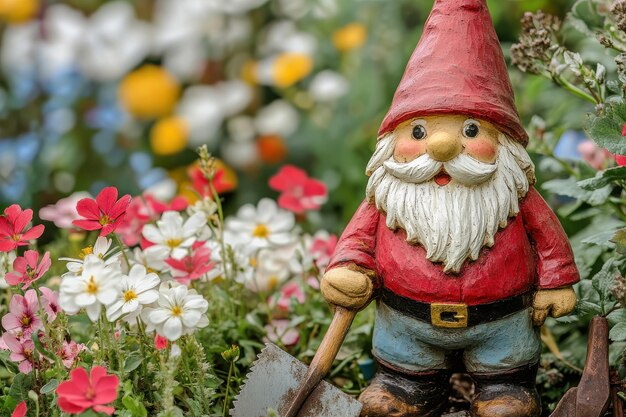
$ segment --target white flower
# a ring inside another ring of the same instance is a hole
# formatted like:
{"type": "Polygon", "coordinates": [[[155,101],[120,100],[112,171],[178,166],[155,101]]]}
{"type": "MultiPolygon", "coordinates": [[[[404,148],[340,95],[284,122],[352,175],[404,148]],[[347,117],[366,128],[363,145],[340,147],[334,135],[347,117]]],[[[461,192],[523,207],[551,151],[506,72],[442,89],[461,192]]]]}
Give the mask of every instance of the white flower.
{"type": "Polygon", "coordinates": [[[207,218],[217,213],[217,205],[213,199],[208,197],[203,197],[187,208],[187,212],[189,215],[193,215],[199,212],[203,213],[207,218]]]}
{"type": "Polygon", "coordinates": [[[117,269],[107,266],[97,255],[88,255],[85,258],[80,276],[74,277],[66,277],[62,282],[60,288],[59,303],[62,309],[70,314],[77,313],[81,308],[85,308],[88,316],[93,322],[97,321],[100,314],[102,305],[108,305],[114,301],[119,291],[121,272],[117,269]]]}
{"type": "Polygon", "coordinates": [[[257,292],[266,292],[275,289],[280,284],[286,281],[290,275],[290,257],[286,256],[288,253],[284,251],[278,250],[262,249],[251,260],[251,264],[254,268],[254,271],[246,277],[245,286],[252,291],[257,292]]]}
{"type": "Polygon", "coordinates": [[[343,75],[331,70],[324,70],[317,74],[313,80],[309,88],[309,92],[314,99],[319,102],[330,102],[338,99],[347,94],[350,85],[343,75]]]}
{"type": "Polygon", "coordinates": [[[162,215],[161,219],[156,222],[156,226],[151,224],[145,225],[142,232],[143,236],[149,241],[154,243],[155,249],[151,251],[162,250],[157,248],[166,248],[169,255],[175,258],[180,258],[185,256],[188,250],[196,240],[196,234],[201,231],[207,220],[205,215],[199,212],[193,215],[183,222],[182,216],[177,211],[167,211],[162,215]]]}
{"type": "Polygon", "coordinates": [[[169,248],[154,245],[143,250],[140,248],[135,248],[133,251],[133,258],[131,262],[135,264],[141,265],[149,271],[155,271],[160,272],[168,268],[165,261],[169,256],[170,252],[169,248]]]}
{"type": "Polygon", "coordinates": [[[260,158],[257,144],[254,142],[241,142],[229,141],[223,143],[221,147],[221,154],[226,162],[231,166],[237,169],[245,169],[256,165],[260,158]]]}
{"type": "Polygon", "coordinates": [[[267,55],[284,52],[299,53],[311,56],[315,54],[317,47],[317,41],[315,37],[308,33],[298,31],[294,22],[290,20],[281,20],[270,25],[266,32],[264,41],[259,48],[262,55],[267,55]]]}
{"type": "Polygon", "coordinates": [[[256,208],[250,204],[242,206],[237,213],[236,217],[227,218],[225,225],[226,229],[237,237],[243,243],[248,245],[251,250],[255,249],[282,246],[290,244],[294,239],[292,232],[295,223],[295,219],[293,214],[284,210],[279,209],[275,201],[267,198],[260,200],[256,208]]]}
{"type": "Polygon", "coordinates": [[[252,98],[252,89],[242,81],[228,81],[211,86],[195,86],[187,88],[177,108],[177,114],[187,123],[190,133],[190,144],[195,145],[203,144],[214,140],[225,118],[232,116],[242,111],[250,102],[252,98]]]}
{"type": "Polygon", "coordinates": [[[128,275],[123,275],[121,279],[121,287],[114,302],[107,306],[107,319],[110,321],[115,321],[123,315],[125,315],[124,320],[131,322],[140,314],[143,306],[156,302],[159,296],[157,288],[161,282],[157,274],[153,273],[147,273],[146,268],[141,265],[134,265],[130,270],[128,275]]]}
{"type": "Polygon", "coordinates": [[[256,130],[262,135],[278,135],[284,138],[288,137],[295,133],[299,125],[299,113],[293,106],[286,101],[282,100],[276,100],[260,110],[255,119],[256,130]]]}
{"type": "Polygon", "coordinates": [[[89,255],[94,255],[101,260],[103,260],[105,265],[118,269],[121,267],[120,261],[121,253],[120,251],[114,251],[118,248],[111,250],[112,240],[102,236],[99,236],[94,245],[83,248],[81,252],[81,258],[71,258],[67,257],[59,258],[59,260],[68,261],[66,265],[68,272],[62,275],[64,277],[70,275],[80,275],[83,268],[84,260],[89,255]]]}
{"type": "Polygon", "coordinates": [[[202,296],[197,294],[194,290],[189,290],[186,286],[175,283],[163,284],[159,290],[158,307],[150,310],[145,316],[147,320],[157,331],[157,333],[172,341],[179,339],[182,335],[189,334],[197,329],[208,325],[208,319],[205,314],[208,308],[208,303],[202,296]]]}
{"type": "Polygon", "coordinates": [[[13,270],[12,266],[16,256],[15,250],[7,253],[0,253],[0,289],[5,289],[9,287],[9,286],[5,279],[5,275],[13,270]]]}
{"type": "Polygon", "coordinates": [[[84,72],[94,79],[102,81],[106,81],[118,79],[143,60],[151,50],[150,34],[150,28],[148,24],[135,18],[132,6],[128,2],[116,1],[107,3],[98,9],[90,18],[85,32],[80,51],[81,55],[78,62],[84,72]]]}

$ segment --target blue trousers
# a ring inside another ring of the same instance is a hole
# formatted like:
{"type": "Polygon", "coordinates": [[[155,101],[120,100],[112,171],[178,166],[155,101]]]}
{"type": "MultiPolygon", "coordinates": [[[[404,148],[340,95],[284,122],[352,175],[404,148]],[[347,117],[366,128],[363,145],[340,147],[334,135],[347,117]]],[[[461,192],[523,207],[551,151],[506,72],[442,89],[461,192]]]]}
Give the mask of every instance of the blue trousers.
{"type": "Polygon", "coordinates": [[[432,370],[451,369],[450,357],[453,352],[462,351],[464,364],[468,372],[497,372],[535,363],[539,360],[541,349],[539,330],[533,326],[531,318],[532,309],[528,308],[498,320],[470,327],[457,329],[438,328],[422,321],[417,320],[379,302],[377,308],[373,342],[373,353],[375,357],[398,368],[406,370],[411,373],[432,370]]]}

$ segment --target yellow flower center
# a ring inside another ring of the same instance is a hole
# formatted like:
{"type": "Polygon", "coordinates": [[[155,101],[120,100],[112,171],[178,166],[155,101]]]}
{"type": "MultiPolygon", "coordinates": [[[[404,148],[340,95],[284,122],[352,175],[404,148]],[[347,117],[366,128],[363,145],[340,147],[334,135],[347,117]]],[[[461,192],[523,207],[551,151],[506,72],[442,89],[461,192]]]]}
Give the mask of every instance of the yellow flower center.
{"type": "Polygon", "coordinates": [[[177,306],[172,307],[171,312],[173,316],[178,317],[182,315],[183,311],[183,310],[180,306],[176,305],[177,306]]]}
{"type": "Polygon", "coordinates": [[[84,259],[87,255],[89,255],[93,254],[93,248],[92,246],[88,246],[84,248],[83,248],[80,253],[79,256],[80,259],[84,259]]]}
{"type": "Polygon", "coordinates": [[[186,148],[188,141],[189,129],[186,123],[182,118],[173,116],[160,119],[153,127],[150,136],[150,144],[155,154],[166,156],[176,154],[182,151],[186,148]]]}
{"type": "Polygon", "coordinates": [[[174,248],[178,247],[182,242],[182,239],[169,239],[165,242],[168,247],[173,249],[174,248]]]}
{"type": "Polygon", "coordinates": [[[123,297],[125,302],[128,302],[132,300],[137,298],[137,294],[132,290],[128,290],[124,292],[123,297]]]}
{"type": "Polygon", "coordinates": [[[100,225],[102,225],[103,226],[108,224],[111,223],[111,219],[106,215],[102,215],[99,220],[100,225]]]}
{"type": "Polygon", "coordinates": [[[344,52],[361,47],[367,39],[367,31],[366,27],[359,23],[352,23],[341,28],[333,34],[332,39],[334,45],[339,51],[344,52]]]}
{"type": "Polygon", "coordinates": [[[25,327],[30,325],[31,321],[31,320],[30,316],[26,315],[23,315],[21,320],[21,324],[25,327]]]}
{"type": "Polygon", "coordinates": [[[98,285],[95,281],[95,280],[94,276],[90,276],[90,278],[86,288],[86,292],[91,295],[95,295],[98,291],[98,285]]]}
{"type": "Polygon", "coordinates": [[[268,289],[272,290],[272,289],[276,288],[279,282],[279,280],[277,276],[270,276],[268,280],[268,289]]]}
{"type": "Polygon", "coordinates": [[[21,235],[17,234],[15,234],[12,236],[12,240],[18,242],[21,240],[21,235]]]}
{"type": "Polygon", "coordinates": [[[265,224],[258,224],[255,228],[252,233],[254,237],[262,238],[266,238],[270,235],[270,231],[265,224]]]}
{"type": "Polygon", "coordinates": [[[285,53],[278,56],[274,61],[272,65],[272,78],[275,85],[279,87],[284,88],[291,86],[309,75],[313,67],[313,62],[310,56],[303,54],[285,53]]]}

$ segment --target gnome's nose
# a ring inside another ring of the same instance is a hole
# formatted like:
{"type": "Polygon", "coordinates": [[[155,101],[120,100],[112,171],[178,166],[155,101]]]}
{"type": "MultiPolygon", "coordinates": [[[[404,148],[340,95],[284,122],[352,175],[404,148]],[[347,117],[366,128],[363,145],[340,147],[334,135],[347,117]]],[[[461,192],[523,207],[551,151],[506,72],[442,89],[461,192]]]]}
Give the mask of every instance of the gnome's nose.
{"type": "Polygon", "coordinates": [[[460,142],[455,137],[443,132],[433,134],[428,140],[427,147],[427,153],[434,159],[441,162],[445,162],[450,160],[457,156],[462,150],[460,142]]]}

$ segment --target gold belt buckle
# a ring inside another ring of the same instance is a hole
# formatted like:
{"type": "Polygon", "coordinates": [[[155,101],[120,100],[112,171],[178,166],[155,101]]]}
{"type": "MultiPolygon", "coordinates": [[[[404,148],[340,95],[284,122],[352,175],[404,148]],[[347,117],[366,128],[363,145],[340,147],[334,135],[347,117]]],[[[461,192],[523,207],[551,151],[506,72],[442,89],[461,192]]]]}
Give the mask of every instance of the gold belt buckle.
{"type": "Polygon", "coordinates": [[[468,325],[468,306],[465,304],[432,303],[431,306],[431,324],[436,327],[447,328],[466,328],[468,325]]]}

